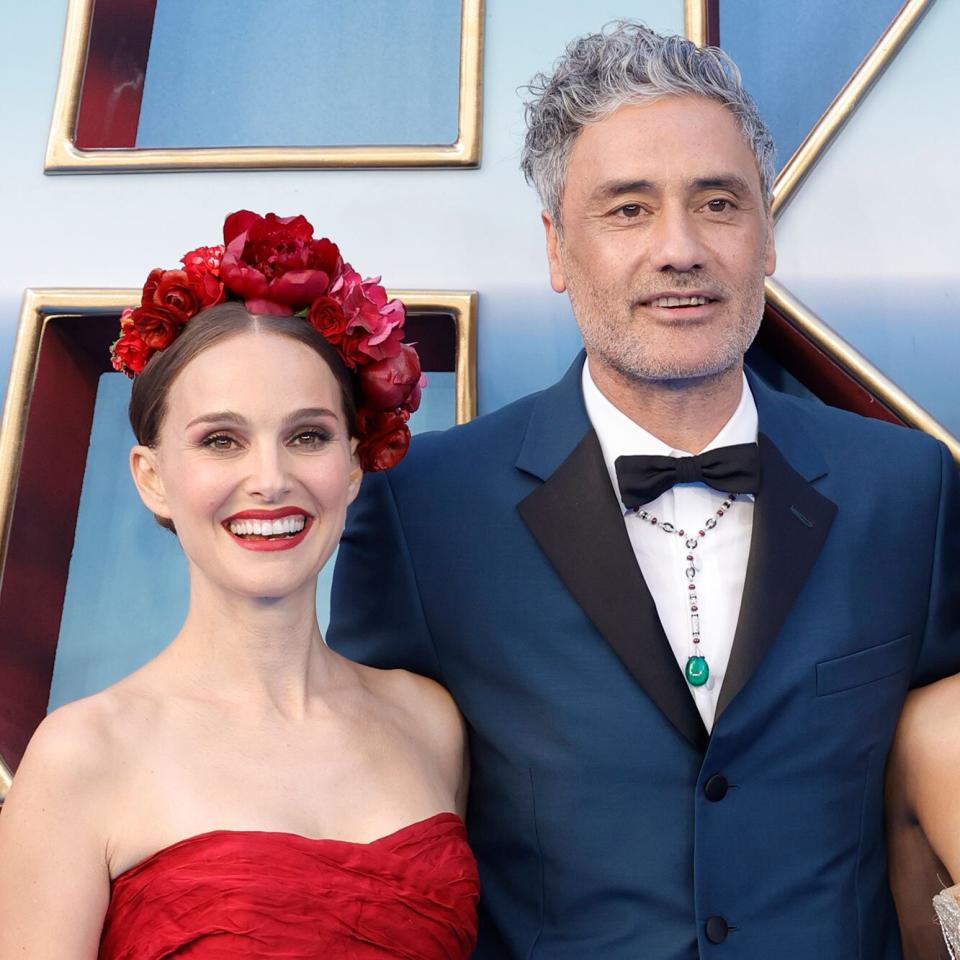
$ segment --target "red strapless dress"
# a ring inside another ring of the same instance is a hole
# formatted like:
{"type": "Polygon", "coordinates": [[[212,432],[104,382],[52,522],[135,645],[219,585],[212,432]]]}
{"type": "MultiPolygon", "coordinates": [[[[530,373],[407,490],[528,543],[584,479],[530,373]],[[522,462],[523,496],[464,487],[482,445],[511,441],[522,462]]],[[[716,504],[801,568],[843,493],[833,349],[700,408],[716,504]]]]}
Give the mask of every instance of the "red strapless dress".
{"type": "Polygon", "coordinates": [[[159,851],[114,880],[99,952],[101,960],[156,960],[167,957],[222,958],[322,958],[329,960],[467,960],[476,939],[477,868],[461,820],[454,813],[440,813],[366,845],[273,832],[215,831],[189,838],[159,851]]]}

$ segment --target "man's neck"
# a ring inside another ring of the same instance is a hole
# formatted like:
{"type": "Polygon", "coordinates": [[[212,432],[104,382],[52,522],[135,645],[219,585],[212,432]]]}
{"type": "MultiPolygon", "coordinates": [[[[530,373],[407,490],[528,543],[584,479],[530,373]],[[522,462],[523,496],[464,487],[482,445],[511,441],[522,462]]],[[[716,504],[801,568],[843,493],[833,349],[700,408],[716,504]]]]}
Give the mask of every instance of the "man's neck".
{"type": "Polygon", "coordinates": [[[736,410],[742,395],[742,363],[711,377],[684,380],[662,381],[640,381],[629,379],[593,359],[590,363],[590,375],[597,387],[612,404],[633,421],[673,449],[698,454],[721,430],[736,410]]]}

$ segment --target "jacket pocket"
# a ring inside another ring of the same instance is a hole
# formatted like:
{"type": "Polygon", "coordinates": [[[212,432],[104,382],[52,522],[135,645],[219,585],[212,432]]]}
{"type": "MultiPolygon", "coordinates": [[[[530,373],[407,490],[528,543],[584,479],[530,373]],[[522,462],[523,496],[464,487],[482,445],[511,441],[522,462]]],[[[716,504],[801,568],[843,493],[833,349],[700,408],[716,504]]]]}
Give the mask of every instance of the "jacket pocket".
{"type": "Polygon", "coordinates": [[[915,655],[911,641],[911,634],[906,634],[894,640],[853,653],[821,662],[816,665],[817,685],[817,696],[826,696],[868,684],[896,674],[912,667],[915,655]]]}

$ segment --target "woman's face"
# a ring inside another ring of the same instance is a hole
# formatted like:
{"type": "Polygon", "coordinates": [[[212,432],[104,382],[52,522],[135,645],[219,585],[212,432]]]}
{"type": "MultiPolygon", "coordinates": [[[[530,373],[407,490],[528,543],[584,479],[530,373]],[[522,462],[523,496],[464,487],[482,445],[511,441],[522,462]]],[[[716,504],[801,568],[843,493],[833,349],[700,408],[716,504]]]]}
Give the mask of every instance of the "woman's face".
{"type": "Polygon", "coordinates": [[[316,575],[332,554],[342,532],[346,509],[358,492],[361,474],[344,416],[338,382],[324,360],[307,346],[282,335],[247,331],[217,343],[190,361],[171,385],[156,448],[135,447],[130,458],[135,480],[148,509],[172,520],[195,577],[200,576],[221,589],[251,598],[278,598],[306,589],[312,597],[316,575]]]}

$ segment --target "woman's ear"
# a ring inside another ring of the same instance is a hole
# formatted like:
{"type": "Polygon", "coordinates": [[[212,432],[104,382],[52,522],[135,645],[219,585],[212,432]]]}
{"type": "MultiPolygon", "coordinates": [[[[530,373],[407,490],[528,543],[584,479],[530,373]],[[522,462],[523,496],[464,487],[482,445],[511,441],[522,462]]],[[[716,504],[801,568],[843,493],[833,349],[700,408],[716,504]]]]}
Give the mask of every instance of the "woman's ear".
{"type": "Polygon", "coordinates": [[[167,503],[163,484],[159,471],[159,466],[155,449],[142,445],[137,445],[132,448],[130,455],[130,468],[134,483],[145,506],[155,515],[170,520],[170,512],[167,503]]]}
{"type": "Polygon", "coordinates": [[[359,441],[357,438],[351,438],[350,444],[351,456],[351,469],[348,481],[348,505],[353,502],[359,492],[363,476],[363,471],[360,464],[357,452],[359,441]]]}

